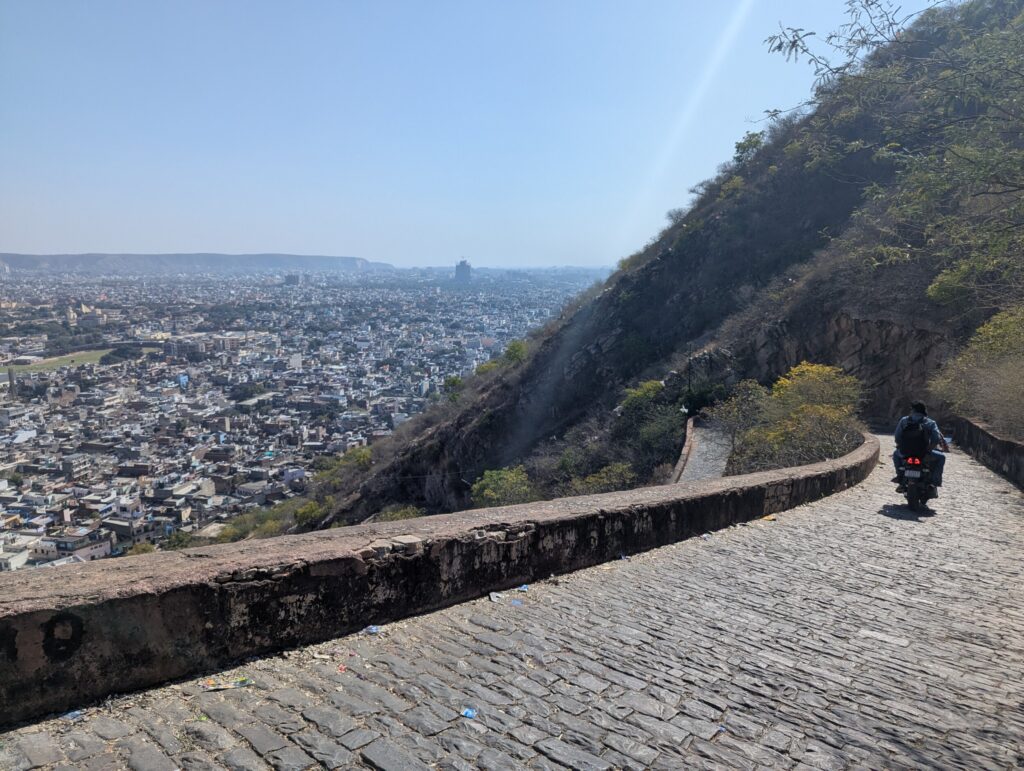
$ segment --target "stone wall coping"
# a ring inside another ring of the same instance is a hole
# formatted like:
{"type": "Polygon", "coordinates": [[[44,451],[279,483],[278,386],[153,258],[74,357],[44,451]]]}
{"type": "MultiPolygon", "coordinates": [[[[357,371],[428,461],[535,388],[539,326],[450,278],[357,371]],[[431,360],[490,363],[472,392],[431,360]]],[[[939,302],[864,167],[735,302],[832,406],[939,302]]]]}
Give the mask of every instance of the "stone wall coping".
{"type": "Polygon", "coordinates": [[[953,435],[958,445],[980,462],[1005,477],[1018,486],[1024,488],[1024,443],[1002,435],[981,420],[956,415],[953,419],[954,428],[953,435]]]}
{"type": "Polygon", "coordinates": [[[257,569],[273,571],[285,567],[343,557],[360,560],[373,543],[410,535],[425,541],[463,536],[472,538],[477,531],[514,529],[518,525],[573,519],[586,514],[662,505],[811,477],[857,465],[879,450],[878,439],[866,433],[862,445],[841,458],[808,465],[689,483],[680,483],[593,495],[577,496],[510,506],[478,509],[386,523],[373,523],[342,528],[111,559],[53,569],[20,570],[0,576],[0,617],[42,610],[56,610],[136,595],[159,594],[191,584],[231,580],[241,572],[257,569]]]}
{"type": "Polygon", "coordinates": [[[501,590],[653,549],[817,500],[863,481],[877,466],[879,441],[868,435],[860,447],[840,459],[778,471],[442,515],[108,560],[53,569],[26,570],[0,575],[0,725],[11,724],[202,672],[216,671],[243,659],[342,636],[366,627],[424,613],[501,590]]]}

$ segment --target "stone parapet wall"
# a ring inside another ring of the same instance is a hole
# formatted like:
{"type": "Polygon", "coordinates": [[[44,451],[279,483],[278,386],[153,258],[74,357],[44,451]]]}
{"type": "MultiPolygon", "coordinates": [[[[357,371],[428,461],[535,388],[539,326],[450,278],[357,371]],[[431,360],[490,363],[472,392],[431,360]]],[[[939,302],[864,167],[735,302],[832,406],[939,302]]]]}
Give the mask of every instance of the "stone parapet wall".
{"type": "Polygon", "coordinates": [[[51,570],[20,571],[0,577],[0,723],[5,725],[82,705],[107,696],[218,668],[243,658],[318,641],[478,597],[484,594],[644,551],[816,500],[862,481],[878,463],[879,441],[869,435],[861,447],[841,459],[802,467],[722,479],[504,507],[103,561],[51,570]]]}
{"type": "Polygon", "coordinates": [[[960,417],[952,418],[954,439],[959,446],[983,464],[1013,482],[1019,487],[1024,488],[1024,443],[1001,437],[994,433],[992,429],[979,422],[960,417]]]}

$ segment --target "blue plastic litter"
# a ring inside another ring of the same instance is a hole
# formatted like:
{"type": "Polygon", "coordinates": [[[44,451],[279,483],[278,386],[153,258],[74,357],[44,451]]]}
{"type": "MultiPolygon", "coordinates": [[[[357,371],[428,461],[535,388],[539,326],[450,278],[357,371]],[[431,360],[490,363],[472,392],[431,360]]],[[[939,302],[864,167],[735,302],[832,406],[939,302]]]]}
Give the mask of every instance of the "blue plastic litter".
{"type": "Polygon", "coordinates": [[[62,715],[63,719],[71,721],[77,721],[84,718],[85,713],[81,710],[74,710],[62,715]]]}
{"type": "Polygon", "coordinates": [[[518,599],[515,599],[511,600],[510,604],[514,606],[521,606],[523,605],[523,601],[518,599]]]}
{"type": "Polygon", "coordinates": [[[529,588],[528,584],[524,584],[518,587],[517,587],[516,591],[521,592],[527,592],[529,588]]]}
{"type": "Polygon", "coordinates": [[[370,625],[364,629],[364,633],[369,634],[378,634],[381,630],[380,626],[374,625],[370,625]]]}
{"type": "Polygon", "coordinates": [[[477,717],[477,710],[473,708],[466,708],[461,711],[461,715],[469,719],[473,719],[477,717]]]}

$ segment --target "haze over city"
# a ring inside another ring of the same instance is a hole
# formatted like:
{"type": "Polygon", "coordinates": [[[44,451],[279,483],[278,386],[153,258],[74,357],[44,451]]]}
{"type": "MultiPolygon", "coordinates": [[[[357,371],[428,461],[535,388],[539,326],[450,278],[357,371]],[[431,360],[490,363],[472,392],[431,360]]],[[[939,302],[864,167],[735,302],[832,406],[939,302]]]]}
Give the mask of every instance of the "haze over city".
{"type": "Polygon", "coordinates": [[[794,106],[807,97],[813,72],[769,54],[762,41],[781,21],[826,30],[841,20],[844,4],[797,0],[781,6],[761,0],[730,0],[723,4],[654,1],[628,5],[614,2],[414,3],[132,2],[0,2],[0,251],[33,253],[254,252],[349,255],[405,266],[450,264],[461,255],[480,266],[611,265],[640,247],[664,225],[664,212],[688,202],[688,188],[711,175],[746,131],[760,129],[765,109],[794,106]]]}

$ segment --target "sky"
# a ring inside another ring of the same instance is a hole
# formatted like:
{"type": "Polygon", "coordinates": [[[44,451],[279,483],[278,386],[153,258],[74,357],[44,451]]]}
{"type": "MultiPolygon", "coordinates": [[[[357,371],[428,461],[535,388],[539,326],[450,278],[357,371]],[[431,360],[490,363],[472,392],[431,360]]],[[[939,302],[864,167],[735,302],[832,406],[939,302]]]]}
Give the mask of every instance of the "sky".
{"type": "Polygon", "coordinates": [[[529,267],[552,265],[609,266],[640,248],[665,225],[665,211],[687,204],[690,187],[711,176],[746,132],[763,128],[764,110],[796,106],[809,95],[813,74],[806,64],[788,63],[762,43],[780,23],[827,32],[843,20],[845,0],[616,0],[303,0],[0,0],[0,251],[34,253],[272,252],[358,256],[402,266],[451,264],[463,256],[478,266],[529,267]]]}

